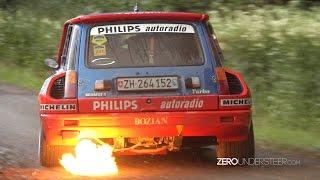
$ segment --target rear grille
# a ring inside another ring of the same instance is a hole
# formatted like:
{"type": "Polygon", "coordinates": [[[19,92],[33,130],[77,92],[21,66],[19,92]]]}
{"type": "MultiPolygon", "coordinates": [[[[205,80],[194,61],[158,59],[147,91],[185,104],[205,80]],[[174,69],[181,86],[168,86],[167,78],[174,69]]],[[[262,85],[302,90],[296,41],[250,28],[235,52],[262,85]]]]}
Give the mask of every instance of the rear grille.
{"type": "Polygon", "coordinates": [[[227,81],[228,81],[229,90],[230,94],[239,94],[241,93],[243,89],[242,90],[242,86],[238,78],[234,75],[230,73],[226,72],[227,81]]]}
{"type": "Polygon", "coordinates": [[[62,77],[54,81],[53,85],[50,92],[50,96],[53,98],[58,99],[62,99],[64,96],[64,91],[65,77],[62,77]]]}

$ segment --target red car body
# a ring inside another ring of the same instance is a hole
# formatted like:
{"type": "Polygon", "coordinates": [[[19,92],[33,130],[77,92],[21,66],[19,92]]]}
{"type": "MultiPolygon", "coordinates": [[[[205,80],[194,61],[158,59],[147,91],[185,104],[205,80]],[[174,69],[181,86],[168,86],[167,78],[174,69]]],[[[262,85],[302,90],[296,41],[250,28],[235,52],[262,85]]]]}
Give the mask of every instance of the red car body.
{"type": "MultiPolygon", "coordinates": [[[[40,114],[41,126],[43,130],[43,135],[48,145],[75,145],[79,139],[89,137],[101,139],[122,137],[127,138],[150,137],[210,137],[215,139],[216,143],[223,142],[244,141],[248,139],[249,130],[252,125],[251,120],[251,105],[250,92],[241,74],[227,68],[221,67],[215,67],[214,69],[216,76],[215,80],[219,88],[219,93],[211,94],[201,94],[162,96],[140,96],[104,97],[103,99],[99,97],[94,97],[56,98],[52,97],[52,92],[56,81],[68,75],[67,70],[60,70],[46,80],[39,94],[40,114]],[[185,108],[182,104],[180,108],[174,108],[175,105],[180,106],[183,102],[198,104],[199,108],[185,108]],[[169,101],[173,104],[171,108],[160,109],[161,102],[169,101]],[[108,105],[108,111],[100,107],[105,101],[114,103],[112,106],[108,105]],[[231,92],[235,82],[240,86],[241,91],[235,92],[231,92]],[[125,108],[124,102],[134,103],[137,108],[125,108]],[[232,78],[227,78],[226,73],[232,78]]],[[[102,14],[84,16],[80,16],[67,21],[63,28],[57,59],[58,64],[60,64],[69,25],[80,24],[93,24],[137,20],[142,21],[159,20],[168,22],[173,21],[196,22],[206,24],[209,18],[208,15],[192,13],[173,13],[152,12],[148,13],[124,13],[102,14]]],[[[140,154],[135,151],[122,151],[122,154],[140,154]]],[[[153,151],[153,154],[161,154],[167,151],[153,151]]],[[[65,93],[67,87],[62,87],[65,93]]],[[[77,79],[74,79],[76,85],[78,84],[77,79]]],[[[71,76],[68,81],[75,77],[71,76]]],[[[77,91],[77,87],[72,91],[77,91]]]]}

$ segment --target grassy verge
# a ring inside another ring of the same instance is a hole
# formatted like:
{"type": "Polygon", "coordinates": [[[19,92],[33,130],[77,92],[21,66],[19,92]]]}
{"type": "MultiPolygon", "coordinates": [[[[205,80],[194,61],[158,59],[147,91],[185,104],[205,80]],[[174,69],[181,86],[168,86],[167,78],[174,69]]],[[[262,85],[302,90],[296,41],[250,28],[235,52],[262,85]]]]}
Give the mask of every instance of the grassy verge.
{"type": "Polygon", "coordinates": [[[37,91],[40,89],[43,82],[43,78],[39,77],[35,72],[30,69],[28,69],[21,67],[11,66],[1,65],[0,63],[0,81],[6,82],[6,83],[15,85],[28,89],[37,91]]]}
{"type": "Polygon", "coordinates": [[[272,147],[278,149],[292,151],[299,151],[318,152],[313,154],[319,156],[320,144],[320,139],[317,137],[320,137],[320,133],[319,132],[300,130],[302,129],[291,129],[284,127],[280,127],[273,125],[259,124],[255,124],[255,136],[257,144],[264,144],[272,147]]]}

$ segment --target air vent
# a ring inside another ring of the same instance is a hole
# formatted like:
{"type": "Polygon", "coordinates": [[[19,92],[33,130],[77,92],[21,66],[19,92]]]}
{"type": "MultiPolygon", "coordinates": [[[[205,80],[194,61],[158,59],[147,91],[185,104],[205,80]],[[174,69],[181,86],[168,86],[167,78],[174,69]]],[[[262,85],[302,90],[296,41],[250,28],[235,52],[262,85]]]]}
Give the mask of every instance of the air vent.
{"type": "Polygon", "coordinates": [[[226,72],[226,76],[229,88],[230,95],[231,94],[239,94],[241,93],[243,89],[242,90],[242,86],[238,78],[234,75],[230,73],[226,72]]]}
{"type": "Polygon", "coordinates": [[[53,85],[51,89],[50,94],[51,97],[56,99],[60,99],[64,98],[64,91],[65,77],[62,77],[54,81],[53,85]]]}

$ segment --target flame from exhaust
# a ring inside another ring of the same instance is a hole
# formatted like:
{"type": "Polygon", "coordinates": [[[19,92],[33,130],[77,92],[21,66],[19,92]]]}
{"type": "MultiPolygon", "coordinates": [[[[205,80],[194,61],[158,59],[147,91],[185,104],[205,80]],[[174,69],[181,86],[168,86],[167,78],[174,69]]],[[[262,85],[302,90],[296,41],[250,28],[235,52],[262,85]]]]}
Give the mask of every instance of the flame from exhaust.
{"type": "Polygon", "coordinates": [[[118,173],[118,169],[116,164],[115,159],[112,155],[113,150],[111,146],[107,144],[103,145],[97,145],[88,139],[83,139],[76,145],[75,150],[75,158],[72,154],[68,153],[62,155],[62,159],[60,160],[60,164],[69,172],[75,175],[86,176],[100,176],[113,175],[118,173]]]}

